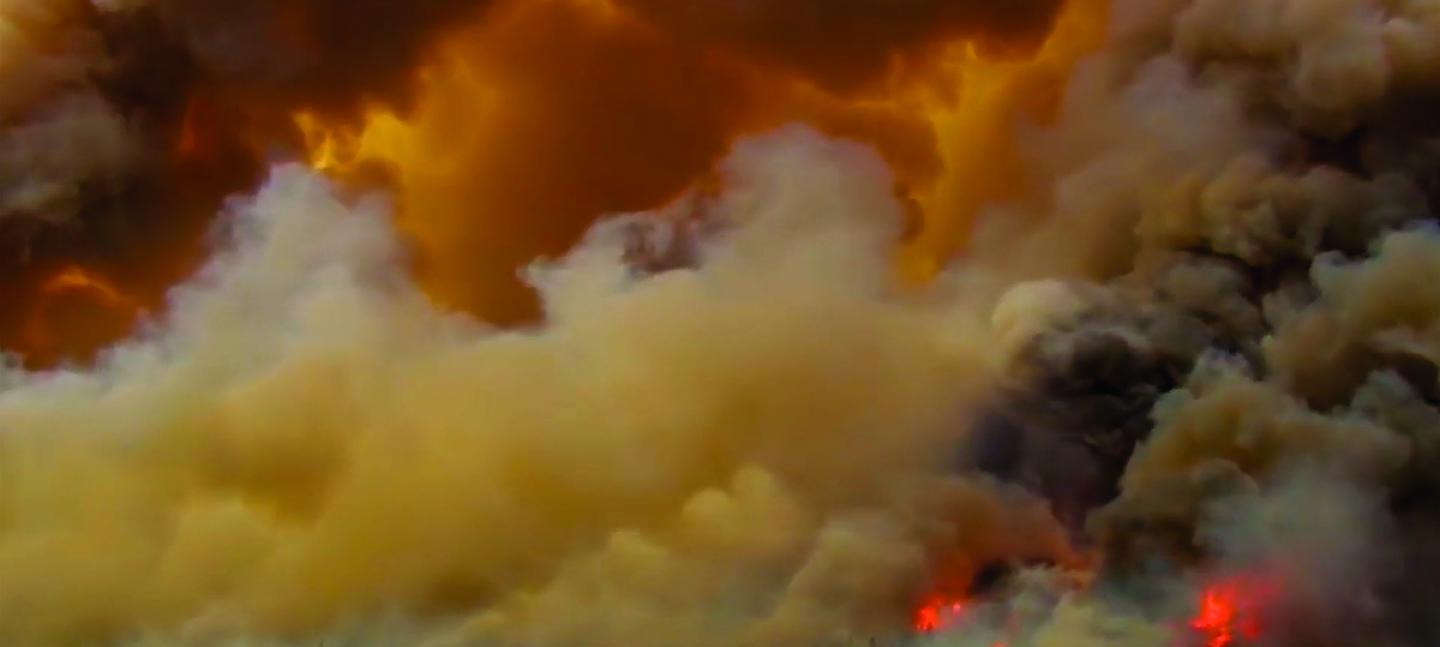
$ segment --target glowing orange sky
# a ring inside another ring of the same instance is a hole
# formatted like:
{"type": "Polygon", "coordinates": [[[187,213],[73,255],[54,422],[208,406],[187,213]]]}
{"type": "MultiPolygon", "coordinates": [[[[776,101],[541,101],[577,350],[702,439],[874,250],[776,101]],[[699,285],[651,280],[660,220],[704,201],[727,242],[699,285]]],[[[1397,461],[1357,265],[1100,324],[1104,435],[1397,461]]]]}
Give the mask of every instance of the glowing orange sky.
{"type": "MultiPolygon", "coordinates": [[[[392,190],[397,199],[397,226],[413,245],[414,273],[436,301],[506,326],[535,318],[534,296],[518,277],[519,269],[537,258],[561,254],[603,214],[655,208],[705,180],[714,163],[737,138],[796,121],[877,147],[897,175],[897,197],[908,203],[914,220],[897,265],[905,279],[922,280],[965,243],[970,221],[982,203],[1025,190],[1009,134],[1017,120],[1046,121],[1073,63],[1102,39],[1106,6],[1097,0],[1072,0],[1054,20],[1023,16],[1048,2],[1035,0],[1011,10],[953,9],[945,3],[916,3],[930,11],[874,24],[864,3],[838,5],[831,21],[787,36],[751,20],[796,20],[790,15],[736,17],[723,4],[703,2],[695,9],[718,22],[714,30],[698,30],[692,16],[679,15],[649,0],[510,0],[486,4],[483,12],[452,11],[472,23],[450,27],[430,46],[402,101],[369,102],[358,121],[333,108],[332,89],[322,88],[313,107],[287,108],[295,88],[269,89],[212,79],[191,89],[173,127],[171,192],[155,209],[190,214],[173,222],[200,223],[195,216],[218,208],[224,194],[244,191],[256,181],[260,161],[278,144],[302,148],[311,165],[353,185],[392,190]],[[1026,43],[1024,20],[1052,28],[1038,46],[1026,43]],[[839,34],[848,44],[832,51],[822,46],[839,34]]],[[[107,325],[105,334],[76,334],[65,313],[88,308],[51,309],[55,294],[39,288],[74,265],[67,261],[27,271],[35,280],[12,280],[19,318],[0,326],[1,342],[41,365],[63,356],[85,358],[129,329],[107,325]],[[36,326],[46,328],[46,349],[35,348],[36,326]]],[[[165,241],[95,269],[131,302],[159,309],[165,289],[196,267],[200,225],[172,229],[165,241]]],[[[277,13],[278,43],[332,55],[329,33],[310,34],[325,22],[298,9],[277,13]]],[[[74,290],[65,297],[128,319],[141,310],[74,290]]],[[[376,97],[397,83],[392,64],[374,77],[376,97]]],[[[359,70],[343,66],[336,88],[365,84],[359,70]]],[[[328,11],[330,4],[315,1],[308,11],[328,11]]]]}
{"type": "Polygon", "coordinates": [[[390,168],[399,198],[400,226],[417,244],[421,279],[438,300],[503,323],[527,317],[534,310],[528,292],[515,278],[515,269],[539,256],[562,253],[597,215],[656,207],[698,182],[733,138],[793,121],[807,122],[835,135],[861,140],[880,149],[897,173],[897,196],[914,204],[918,219],[900,266],[907,277],[921,280],[963,244],[970,220],[983,202],[1021,192],[1018,163],[1009,147],[1015,120],[1046,121],[1073,63],[1103,38],[1104,4],[1091,0],[1070,2],[1041,48],[1017,55],[985,54],[970,38],[951,42],[920,60],[894,60],[888,73],[844,91],[830,90],[816,80],[752,61],[728,51],[688,48],[607,2],[517,4],[448,42],[423,75],[415,110],[404,117],[386,110],[372,110],[363,127],[329,126],[310,112],[296,114],[313,166],[342,177],[368,164],[390,168]]]}

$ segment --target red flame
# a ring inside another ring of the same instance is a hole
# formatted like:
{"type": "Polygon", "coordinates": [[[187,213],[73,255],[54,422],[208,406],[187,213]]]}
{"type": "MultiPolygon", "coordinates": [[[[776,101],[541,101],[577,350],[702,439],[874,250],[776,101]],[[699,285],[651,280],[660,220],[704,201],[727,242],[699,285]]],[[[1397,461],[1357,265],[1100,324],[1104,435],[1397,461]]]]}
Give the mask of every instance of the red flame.
{"type": "MultiPolygon", "coordinates": [[[[941,595],[933,595],[922,603],[916,610],[912,624],[914,631],[920,634],[930,634],[952,628],[963,621],[969,610],[970,606],[969,600],[941,595]]],[[[1006,642],[997,642],[991,647],[1007,647],[1006,642]]]]}
{"type": "MultiPolygon", "coordinates": [[[[1264,614],[1280,594],[1278,582],[1272,577],[1263,575],[1237,575],[1213,581],[1201,591],[1195,615],[1187,622],[1202,647],[1237,647],[1259,641],[1265,632],[1264,614]]],[[[971,603],[969,599],[941,594],[932,594],[915,609],[911,626],[917,634],[931,634],[954,629],[965,623],[971,610],[971,603]]],[[[992,647],[1007,647],[1005,641],[995,642],[992,647]]]]}
{"type": "Polygon", "coordinates": [[[1263,622],[1262,613],[1265,607],[1277,594],[1277,585],[1273,580],[1261,577],[1239,576],[1218,581],[1206,587],[1201,595],[1197,612],[1190,622],[1189,626],[1203,637],[1205,647],[1229,647],[1234,644],[1237,637],[1247,642],[1257,641],[1263,632],[1263,622]]]}
{"type": "Polygon", "coordinates": [[[928,599],[916,610],[913,623],[914,630],[919,633],[934,633],[951,626],[963,616],[967,607],[966,601],[960,599],[937,595],[928,599]]]}

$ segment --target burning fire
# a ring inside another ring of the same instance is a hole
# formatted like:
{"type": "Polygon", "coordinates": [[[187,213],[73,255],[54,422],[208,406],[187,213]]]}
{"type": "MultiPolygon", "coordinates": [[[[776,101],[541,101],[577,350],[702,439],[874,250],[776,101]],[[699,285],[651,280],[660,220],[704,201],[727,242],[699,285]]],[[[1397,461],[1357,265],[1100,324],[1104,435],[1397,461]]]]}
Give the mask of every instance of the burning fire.
{"type": "MultiPolygon", "coordinates": [[[[937,594],[928,598],[915,610],[911,626],[915,633],[921,635],[933,634],[960,628],[966,623],[972,610],[972,602],[965,598],[937,594]]],[[[990,647],[1007,647],[1007,642],[997,641],[990,647]]]]}
{"type": "Polygon", "coordinates": [[[961,599],[942,596],[935,596],[925,601],[916,611],[912,625],[916,633],[934,633],[945,629],[962,620],[967,610],[967,602],[961,599]]]}
{"type": "MultiPolygon", "coordinates": [[[[1182,633],[1189,635],[1182,643],[1198,647],[1241,647],[1261,639],[1266,632],[1265,613],[1280,596],[1279,586],[1271,577],[1257,575],[1236,575],[1211,582],[1200,590],[1194,615],[1184,623],[1182,633]]],[[[963,629],[972,619],[974,601],[969,598],[936,593],[926,597],[914,610],[910,627],[919,636],[963,629]]],[[[993,647],[1005,647],[1007,642],[995,642],[993,647]]],[[[1016,635],[1012,626],[1010,636],[1016,635]]],[[[1078,578],[1073,584],[1082,584],[1078,578]]]]}
{"type": "Polygon", "coordinates": [[[967,644],[1290,645],[1342,623],[1291,623],[1292,613],[1352,623],[1332,644],[1367,644],[1372,591],[1377,625],[1429,612],[1427,593],[1370,562],[1428,562],[1435,452],[1424,452],[1435,410],[1440,298],[1412,279],[1440,272],[1433,142],[1440,26],[1419,2],[1289,0],[1256,12],[1239,0],[1117,3],[1113,0],[761,0],[111,1],[36,0],[0,13],[0,105],[0,287],[0,351],[24,354],[25,367],[0,366],[0,645],[317,642],[384,609],[373,630],[468,644],[808,645],[861,634],[967,644]],[[1185,570],[1231,555],[1286,564],[1285,575],[1185,570]],[[145,334],[94,367],[75,366],[127,335],[189,275],[145,334]],[[1351,596],[1302,597],[1316,581],[1351,596]]]}
{"type": "Polygon", "coordinates": [[[1268,578],[1256,576],[1235,576],[1218,581],[1205,587],[1200,597],[1198,610],[1188,626],[1202,638],[1204,647],[1230,647],[1236,644],[1237,638],[1247,642],[1258,640],[1264,633],[1263,611],[1278,595],[1277,584],[1268,578]]]}

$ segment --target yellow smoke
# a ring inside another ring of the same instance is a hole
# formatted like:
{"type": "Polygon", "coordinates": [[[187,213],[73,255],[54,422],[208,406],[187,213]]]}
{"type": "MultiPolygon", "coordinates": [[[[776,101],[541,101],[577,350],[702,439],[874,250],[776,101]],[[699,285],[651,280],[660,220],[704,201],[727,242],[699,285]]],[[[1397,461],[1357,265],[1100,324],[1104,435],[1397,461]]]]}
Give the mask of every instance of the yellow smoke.
{"type": "Polygon", "coordinates": [[[85,645],[138,637],[156,644],[214,645],[249,636],[300,639],[361,622],[369,644],[386,644],[384,619],[395,613],[415,624],[398,644],[431,639],[534,645],[832,645],[901,625],[937,551],[985,559],[1014,552],[1057,553],[1063,543],[1038,506],[944,474],[944,460],[925,459],[950,436],[955,414],[989,370],[983,325],[967,309],[898,299],[884,279],[901,212],[882,162],[863,149],[798,130],[744,144],[724,165],[724,197],[716,209],[734,228],[712,246],[702,267],[636,281],[624,265],[620,227],[603,226],[565,260],[533,271],[551,321],[537,332],[498,332],[437,312],[409,282],[381,201],[345,205],[330,186],[298,167],[280,168],[256,200],[233,215],[233,247],[179,294],[170,322],[153,340],[122,346],[98,371],[29,379],[0,394],[0,642],[30,645],[85,645]]]}
{"type": "MultiPolygon", "coordinates": [[[[220,216],[223,244],[133,339],[107,350],[92,368],[29,372],[0,361],[0,645],[393,645],[517,647],[849,647],[892,636],[907,641],[911,605],[998,562],[1075,563],[1048,503],[1072,521],[1105,504],[1089,528],[1107,576],[1142,582],[1143,602],[1019,574],[1004,631],[937,638],[963,645],[1028,631],[1011,645],[1155,645],[1175,639],[1193,574],[1159,577],[1136,566],[1280,563],[1286,584],[1388,595],[1372,567],[1391,501],[1433,488],[1435,371],[1440,244],[1430,230],[1392,232],[1430,212],[1431,131],[1410,122],[1411,91],[1440,79],[1426,55],[1440,24],[1422,3],[1289,2],[1273,13],[1241,0],[1115,4],[1074,0],[1051,22],[1053,3],[916,0],[892,12],[870,2],[805,0],[739,5],[723,0],[559,0],[411,3],[155,1],[96,4],[0,3],[0,80],[44,72],[19,108],[0,99],[1,177],[0,225],[87,227],[95,217],[87,187],[127,184],[131,151],[159,165],[199,164],[199,172],[149,174],[169,216],[240,188],[271,146],[298,145],[304,163],[271,168],[264,186],[220,216]],[[147,95],[148,84],[99,83],[116,14],[187,38],[177,49],[194,68],[157,122],[133,124],[107,93],[147,95]],[[37,49],[14,14],[42,26],[82,24],[44,67],[15,62],[37,49]],[[1323,476],[1337,505],[1312,518],[1297,504],[1323,476]],[[1358,122],[1379,134],[1358,143],[1323,139],[1358,122]],[[985,433],[1000,434],[996,468],[985,457],[985,433]],[[1033,489],[975,477],[976,465],[1033,489]],[[77,141],[115,144],[103,160],[77,141]],[[1030,36],[1038,50],[995,50],[1030,36]]],[[[55,284],[130,312],[150,304],[103,272],[55,284]]],[[[46,286],[38,269],[12,281],[46,286]]],[[[84,246],[55,245],[50,262],[84,246]]]]}

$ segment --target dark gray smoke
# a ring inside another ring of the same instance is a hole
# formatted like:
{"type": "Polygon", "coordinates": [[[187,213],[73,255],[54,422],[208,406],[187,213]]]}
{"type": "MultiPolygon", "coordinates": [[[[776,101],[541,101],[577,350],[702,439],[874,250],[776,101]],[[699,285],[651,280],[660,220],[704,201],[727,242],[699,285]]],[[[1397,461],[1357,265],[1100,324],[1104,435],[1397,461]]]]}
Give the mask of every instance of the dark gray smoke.
{"type": "Polygon", "coordinates": [[[1434,56],[1440,6],[1432,2],[1318,1],[1117,2],[1112,46],[1074,80],[1062,126],[1034,137],[1035,152],[1059,161],[1049,225],[999,254],[1054,244],[1057,230],[1103,259],[1089,278],[1034,288],[1049,295],[1013,299],[1050,312],[1051,325],[1034,335],[1013,360],[1009,383],[975,424],[965,463],[1041,492],[1084,542],[1094,542],[1103,562],[1098,591],[1122,591],[1121,600],[1159,599],[1150,584],[1235,570],[1273,572],[1284,592],[1268,609],[1261,645],[1430,645],[1438,639],[1432,583],[1440,577],[1430,543],[1440,518],[1435,441],[1440,438],[1440,235],[1433,209],[1440,190],[1440,58],[1434,56]]]}

